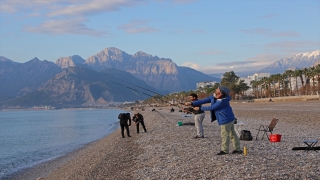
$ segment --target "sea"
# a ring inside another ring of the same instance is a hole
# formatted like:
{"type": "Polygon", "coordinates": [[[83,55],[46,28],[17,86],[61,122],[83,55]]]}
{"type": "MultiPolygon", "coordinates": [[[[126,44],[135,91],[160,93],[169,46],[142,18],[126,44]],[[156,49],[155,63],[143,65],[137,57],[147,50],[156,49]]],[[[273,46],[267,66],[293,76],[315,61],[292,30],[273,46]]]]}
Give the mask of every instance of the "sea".
{"type": "Polygon", "coordinates": [[[108,135],[119,128],[118,114],[124,111],[123,110],[117,109],[62,109],[58,110],[28,110],[0,111],[0,179],[10,177],[10,176],[23,170],[65,155],[92,142],[100,139],[108,135]]]}

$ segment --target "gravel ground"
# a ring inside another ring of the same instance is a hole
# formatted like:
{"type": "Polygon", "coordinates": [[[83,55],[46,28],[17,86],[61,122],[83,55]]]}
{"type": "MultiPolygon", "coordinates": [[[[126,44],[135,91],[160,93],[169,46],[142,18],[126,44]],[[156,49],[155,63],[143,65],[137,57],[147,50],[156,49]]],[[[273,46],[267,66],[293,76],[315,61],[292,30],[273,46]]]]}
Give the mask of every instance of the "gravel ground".
{"type": "MultiPolygon", "coordinates": [[[[269,142],[267,138],[250,141],[241,141],[241,147],[246,147],[248,151],[247,156],[231,154],[220,156],[214,154],[220,151],[221,142],[220,135],[220,128],[216,122],[211,123],[207,113],[204,122],[205,138],[197,139],[192,138],[196,135],[195,127],[189,125],[177,126],[178,120],[184,123],[193,122],[193,117],[186,117],[180,112],[169,113],[171,107],[163,108],[157,108],[153,112],[150,107],[141,112],[145,118],[145,122],[148,132],[137,134],[134,126],[130,127],[132,137],[122,138],[119,129],[110,135],[85,147],[57,160],[43,164],[29,170],[14,178],[21,179],[35,179],[42,177],[47,180],[53,180],[76,179],[80,180],[93,179],[131,179],[148,179],[152,180],[167,179],[282,179],[320,179],[320,152],[310,151],[291,151],[294,146],[305,146],[303,140],[313,139],[320,140],[320,101],[299,101],[295,102],[282,102],[254,103],[239,102],[231,104],[238,121],[244,123],[235,127],[242,129],[250,130],[255,139],[259,125],[268,125],[273,118],[280,119],[274,130],[274,134],[282,134],[281,142],[273,143],[269,142]]],[[[230,153],[233,149],[232,143],[230,144],[230,153]]]]}

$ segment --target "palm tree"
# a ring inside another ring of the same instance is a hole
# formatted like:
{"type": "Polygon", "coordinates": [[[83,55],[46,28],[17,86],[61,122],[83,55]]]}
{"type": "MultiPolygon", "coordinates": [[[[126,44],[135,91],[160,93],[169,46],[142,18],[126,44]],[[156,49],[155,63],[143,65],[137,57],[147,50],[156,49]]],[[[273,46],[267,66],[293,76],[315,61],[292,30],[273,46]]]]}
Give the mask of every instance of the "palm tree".
{"type": "Polygon", "coordinates": [[[264,91],[265,97],[267,94],[268,88],[267,84],[268,86],[268,78],[267,77],[263,77],[261,80],[263,85],[264,85],[264,91]]]}
{"type": "Polygon", "coordinates": [[[271,81],[270,79],[271,83],[272,81],[273,91],[273,97],[276,97],[276,89],[275,85],[276,75],[274,74],[270,76],[271,81]]]}
{"type": "Polygon", "coordinates": [[[310,67],[309,70],[310,71],[309,74],[311,76],[312,80],[312,93],[315,93],[316,91],[315,82],[315,78],[317,74],[315,65],[314,67],[310,67]]]}
{"type": "Polygon", "coordinates": [[[294,77],[294,71],[292,70],[289,70],[285,71],[284,75],[285,73],[288,77],[289,81],[290,95],[291,97],[292,93],[292,85],[291,80],[293,75],[294,77]]]}
{"type": "Polygon", "coordinates": [[[258,96],[257,93],[257,88],[258,84],[256,80],[252,80],[251,82],[250,80],[250,85],[252,86],[253,92],[257,99],[258,96]]]}
{"type": "Polygon", "coordinates": [[[308,68],[303,68],[302,71],[304,75],[306,83],[305,81],[305,90],[304,94],[307,95],[309,94],[310,84],[310,77],[309,79],[310,75],[309,70],[308,68]]]}
{"type": "Polygon", "coordinates": [[[303,88],[304,85],[303,77],[302,74],[303,76],[303,71],[300,69],[295,71],[297,72],[296,73],[300,78],[301,84],[303,88]]]}
{"type": "Polygon", "coordinates": [[[280,86],[280,82],[282,78],[281,74],[277,74],[275,75],[275,79],[276,79],[278,83],[278,87],[279,97],[281,97],[281,91],[280,86]]]}
{"type": "Polygon", "coordinates": [[[318,84],[317,88],[318,86],[317,91],[318,95],[320,95],[319,91],[320,85],[320,64],[319,64],[314,68],[316,68],[315,71],[317,75],[317,86],[318,84]]]}
{"type": "Polygon", "coordinates": [[[296,85],[295,83],[296,87],[295,88],[295,94],[296,94],[300,95],[298,89],[299,89],[298,84],[298,77],[300,77],[300,71],[299,70],[295,70],[294,73],[296,85]]]}

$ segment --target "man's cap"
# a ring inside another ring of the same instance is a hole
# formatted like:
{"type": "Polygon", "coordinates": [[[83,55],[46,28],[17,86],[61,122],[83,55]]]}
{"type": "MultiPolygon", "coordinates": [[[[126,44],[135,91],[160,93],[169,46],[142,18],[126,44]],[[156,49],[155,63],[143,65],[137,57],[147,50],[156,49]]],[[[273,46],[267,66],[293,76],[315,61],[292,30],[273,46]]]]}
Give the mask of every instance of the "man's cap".
{"type": "Polygon", "coordinates": [[[219,89],[221,93],[225,95],[229,95],[230,91],[227,87],[223,86],[219,86],[219,89]]]}

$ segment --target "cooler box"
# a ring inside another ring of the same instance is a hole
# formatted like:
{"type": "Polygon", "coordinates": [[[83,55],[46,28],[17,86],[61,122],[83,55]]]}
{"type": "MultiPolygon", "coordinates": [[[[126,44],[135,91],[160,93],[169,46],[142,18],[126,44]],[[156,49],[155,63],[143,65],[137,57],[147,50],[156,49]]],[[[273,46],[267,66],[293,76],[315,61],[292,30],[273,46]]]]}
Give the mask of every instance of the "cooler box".
{"type": "Polygon", "coordinates": [[[269,134],[270,142],[280,142],[281,140],[281,135],[279,134],[271,134],[270,136],[269,134]]]}
{"type": "Polygon", "coordinates": [[[183,125],[183,122],[182,121],[178,121],[178,124],[176,125],[181,126],[183,125]]]}

